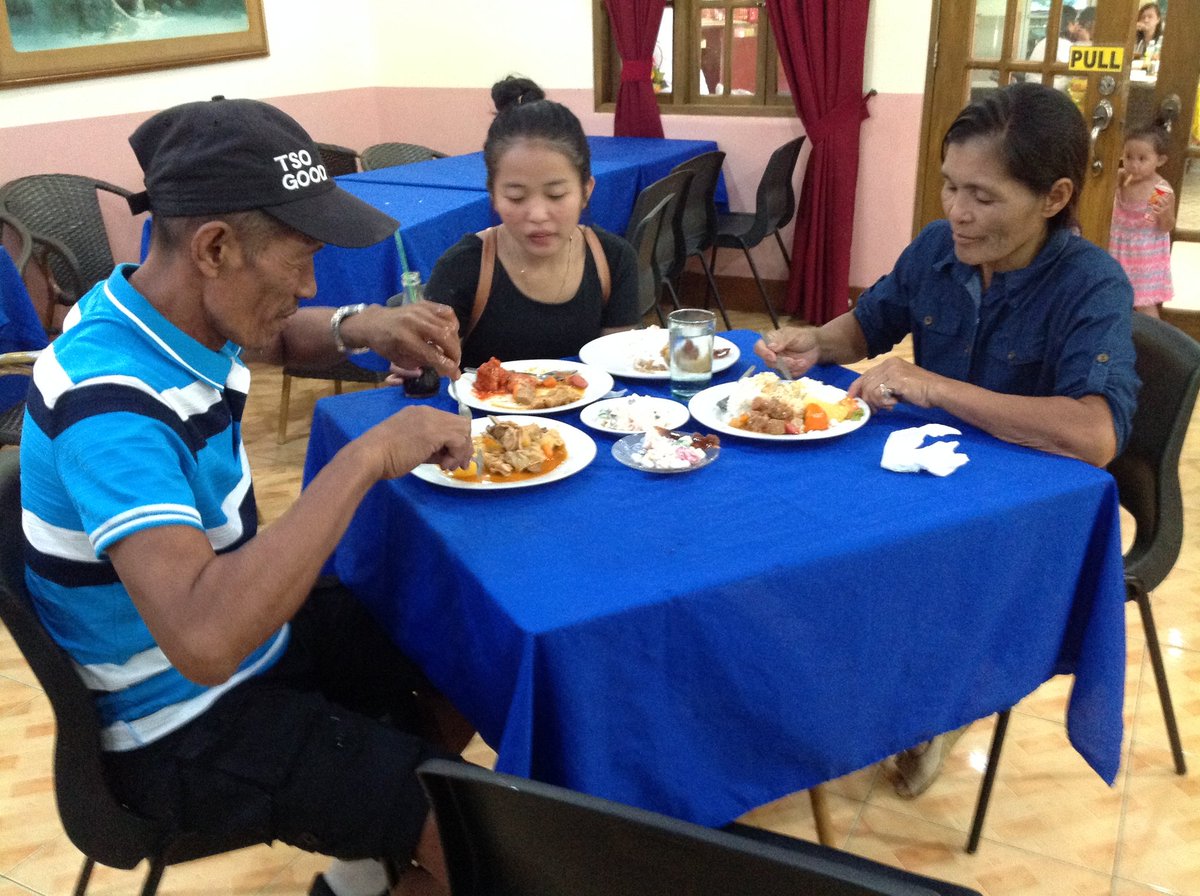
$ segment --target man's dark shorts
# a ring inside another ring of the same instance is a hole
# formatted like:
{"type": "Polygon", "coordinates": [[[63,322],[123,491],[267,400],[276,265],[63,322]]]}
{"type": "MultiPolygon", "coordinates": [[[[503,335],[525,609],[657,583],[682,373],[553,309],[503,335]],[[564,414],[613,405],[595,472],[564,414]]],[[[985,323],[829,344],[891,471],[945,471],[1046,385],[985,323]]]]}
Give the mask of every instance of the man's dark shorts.
{"type": "Polygon", "coordinates": [[[105,755],[112,786],[122,800],[147,816],[166,819],[175,828],[215,833],[252,830],[265,842],[279,840],[313,852],[344,858],[382,858],[405,864],[410,859],[429,807],[413,770],[427,758],[449,755],[427,740],[436,728],[419,698],[434,691],[423,675],[393,644],[352,595],[339,587],[316,590],[294,620],[286,653],[271,670],[232,689],[195,721],[142,749],[105,755]]]}

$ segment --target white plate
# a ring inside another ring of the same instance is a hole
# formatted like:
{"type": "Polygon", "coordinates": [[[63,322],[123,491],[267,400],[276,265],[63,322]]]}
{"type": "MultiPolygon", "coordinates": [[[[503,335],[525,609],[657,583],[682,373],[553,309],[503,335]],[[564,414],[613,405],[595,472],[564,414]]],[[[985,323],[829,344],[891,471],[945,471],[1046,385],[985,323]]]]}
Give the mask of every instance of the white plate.
{"type": "MultiPolygon", "coordinates": [[[[665,366],[661,371],[639,371],[634,365],[641,356],[649,357],[651,353],[647,348],[650,333],[660,332],[662,339],[659,349],[666,344],[667,330],[656,327],[649,331],[645,329],[618,332],[602,336],[587,343],[580,349],[580,358],[585,363],[602,369],[615,376],[634,379],[669,380],[669,372],[665,366]]],[[[714,341],[714,354],[713,373],[719,373],[731,367],[740,357],[740,351],[736,344],[718,335],[714,341]],[[726,353],[717,357],[722,351],[726,353]]]]}
{"type": "Polygon", "coordinates": [[[642,432],[642,428],[626,428],[615,425],[617,421],[605,417],[608,412],[631,413],[651,420],[652,424],[674,430],[684,425],[690,417],[687,407],[680,402],[665,398],[635,394],[616,398],[600,400],[589,405],[581,411],[580,418],[584,424],[600,432],[615,435],[642,432]]]}
{"type": "Polygon", "coordinates": [[[639,462],[636,457],[641,448],[644,433],[635,433],[619,439],[612,447],[612,455],[620,462],[634,469],[650,473],[663,474],[670,474],[690,472],[706,466],[716,459],[720,452],[720,447],[716,446],[705,449],[703,458],[691,466],[679,468],[663,468],[645,465],[639,462]]]}
{"type": "Polygon", "coordinates": [[[870,407],[860,399],[856,400],[864,415],[857,420],[831,424],[830,429],[796,434],[775,435],[749,431],[731,426],[727,421],[729,415],[720,411],[716,405],[722,399],[730,395],[736,386],[736,381],[712,386],[692,396],[688,406],[690,413],[697,422],[718,432],[746,438],[775,441],[794,442],[834,438],[850,433],[864,425],[870,417],[870,407]]]}
{"type": "MultiPolygon", "coordinates": [[[[557,430],[566,444],[567,456],[556,468],[541,476],[508,482],[470,481],[455,478],[435,464],[422,464],[413,469],[412,474],[423,481],[449,488],[482,491],[501,490],[537,486],[564,479],[584,469],[595,458],[597,448],[594,440],[586,433],[575,427],[557,420],[542,417],[509,415],[496,417],[500,420],[510,420],[522,424],[535,423],[547,429],[557,430]]],[[[485,432],[491,421],[486,418],[477,418],[472,421],[472,435],[479,435],[485,432]]]]}
{"type": "Polygon", "coordinates": [[[552,408],[526,408],[502,397],[480,398],[474,391],[475,371],[464,373],[458,381],[453,384],[453,397],[459,398],[469,407],[491,413],[522,414],[553,414],[585,406],[600,398],[611,390],[614,384],[612,377],[602,369],[579,363],[552,359],[529,360],[502,362],[502,367],[513,372],[543,374],[551,371],[570,370],[580,374],[589,384],[579,400],[552,408]]]}

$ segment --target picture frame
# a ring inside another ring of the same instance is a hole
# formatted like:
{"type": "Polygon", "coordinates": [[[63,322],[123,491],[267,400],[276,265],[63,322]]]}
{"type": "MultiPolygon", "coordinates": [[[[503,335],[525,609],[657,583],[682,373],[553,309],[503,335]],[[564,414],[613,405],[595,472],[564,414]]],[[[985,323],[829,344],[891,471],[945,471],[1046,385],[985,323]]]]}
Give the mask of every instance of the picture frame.
{"type": "Polygon", "coordinates": [[[87,78],[117,75],[269,55],[262,0],[48,0],[0,0],[0,89],[87,78]]]}

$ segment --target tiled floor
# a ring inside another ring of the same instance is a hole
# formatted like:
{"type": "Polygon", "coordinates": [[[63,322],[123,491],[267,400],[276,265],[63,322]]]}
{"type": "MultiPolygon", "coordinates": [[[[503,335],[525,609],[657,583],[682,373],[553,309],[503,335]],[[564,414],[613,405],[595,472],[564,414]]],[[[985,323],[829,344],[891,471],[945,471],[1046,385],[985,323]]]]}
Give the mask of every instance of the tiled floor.
{"type": "MultiPolygon", "coordinates": [[[[975,887],[992,896],[1043,894],[1082,896],[1135,896],[1200,894],[1200,704],[1200,484],[1200,425],[1193,422],[1181,466],[1190,528],[1179,563],[1153,599],[1191,772],[1184,778],[1174,775],[1136,609],[1129,608],[1125,762],[1114,788],[1106,787],[1067,743],[1062,723],[1067,681],[1053,680],[1023,701],[1014,712],[982,845],[973,857],[962,851],[992,726],[991,719],[975,723],[956,747],[940,780],[922,798],[909,802],[898,799],[877,767],[867,768],[828,785],[837,843],[852,852],[975,887]]],[[[69,893],[82,858],[60,830],[52,790],[53,719],[47,703],[5,631],[0,628],[0,896],[69,893]]],[[[289,443],[274,442],[280,383],[273,371],[257,370],[245,428],[265,520],[273,519],[297,494],[313,397],[330,391],[327,385],[297,380],[293,388],[289,443]]],[[[165,896],[189,894],[302,894],[327,860],[279,845],[257,848],[169,869],[160,892],[165,896]]],[[[814,837],[807,797],[800,793],[752,811],[746,821],[810,839],[814,837]]],[[[141,874],[101,868],[91,890],[99,896],[137,893],[141,874]]],[[[467,753],[475,762],[490,763],[490,750],[476,742],[467,753]]],[[[736,325],[760,329],[766,319],[761,315],[739,315],[736,325]]],[[[1030,612],[1036,612],[1036,595],[1030,594],[1030,612]]]]}

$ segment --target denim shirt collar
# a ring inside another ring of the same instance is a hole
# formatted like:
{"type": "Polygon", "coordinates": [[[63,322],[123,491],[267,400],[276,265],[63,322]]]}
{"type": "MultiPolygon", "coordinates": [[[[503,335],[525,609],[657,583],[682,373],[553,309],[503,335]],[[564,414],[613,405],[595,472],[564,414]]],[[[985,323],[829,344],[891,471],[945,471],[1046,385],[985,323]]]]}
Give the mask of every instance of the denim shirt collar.
{"type": "MultiPolygon", "coordinates": [[[[1039,280],[1043,277],[1047,268],[1054,264],[1066,247],[1072,235],[1068,227],[1058,227],[1051,230],[1045,243],[1029,265],[1012,271],[994,273],[991,285],[987,292],[990,299],[1022,294],[1026,286],[1039,280]]],[[[934,262],[934,269],[940,271],[949,270],[950,276],[967,290],[974,298],[982,293],[982,283],[978,268],[958,260],[951,243],[949,250],[934,262]],[[972,280],[976,281],[973,290],[972,280]]]]}

